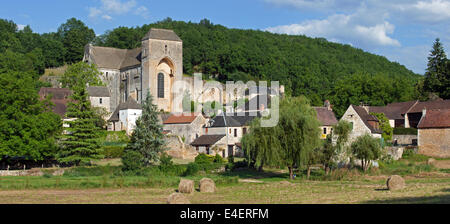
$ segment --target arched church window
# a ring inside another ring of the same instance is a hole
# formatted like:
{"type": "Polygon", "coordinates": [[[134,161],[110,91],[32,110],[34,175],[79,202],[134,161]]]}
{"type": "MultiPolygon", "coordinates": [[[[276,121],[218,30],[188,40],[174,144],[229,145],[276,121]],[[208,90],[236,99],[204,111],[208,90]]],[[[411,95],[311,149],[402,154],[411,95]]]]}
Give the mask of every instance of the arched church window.
{"type": "Polygon", "coordinates": [[[158,98],[164,98],[164,75],[163,73],[159,73],[158,76],[158,98]]]}

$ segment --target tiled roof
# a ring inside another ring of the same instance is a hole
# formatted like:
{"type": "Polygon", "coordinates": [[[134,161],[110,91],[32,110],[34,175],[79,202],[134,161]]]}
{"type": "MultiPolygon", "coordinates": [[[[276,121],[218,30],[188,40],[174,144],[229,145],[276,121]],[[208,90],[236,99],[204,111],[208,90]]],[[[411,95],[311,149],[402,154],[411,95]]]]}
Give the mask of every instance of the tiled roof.
{"type": "Polygon", "coordinates": [[[327,107],[314,107],[317,113],[317,118],[321,123],[324,126],[332,126],[338,123],[338,122],[333,111],[328,109],[327,107]]]}
{"type": "Polygon", "coordinates": [[[438,109],[436,110],[426,110],[426,113],[424,117],[423,116],[418,126],[418,128],[450,128],[450,109],[438,109]]]}
{"type": "Polygon", "coordinates": [[[41,100],[45,99],[48,95],[52,95],[51,103],[55,104],[52,109],[53,112],[57,114],[61,117],[65,117],[65,114],[67,110],[67,104],[69,100],[68,98],[71,94],[70,90],[66,88],[52,88],[42,87],[39,92],[40,98],[41,100]]]}
{"type": "Polygon", "coordinates": [[[226,136],[227,135],[203,135],[193,141],[191,144],[193,146],[209,146],[213,145],[226,136]]]}
{"type": "Polygon", "coordinates": [[[392,120],[399,119],[404,119],[404,115],[409,109],[415,105],[417,101],[408,101],[406,102],[401,102],[388,104],[387,106],[373,106],[369,107],[369,110],[372,114],[372,112],[377,113],[384,113],[388,119],[392,120]]]}
{"type": "Polygon", "coordinates": [[[87,90],[89,94],[89,96],[94,97],[110,97],[110,94],[108,88],[104,86],[91,86],[87,88],[87,90]]]}
{"type": "Polygon", "coordinates": [[[120,69],[140,65],[141,63],[141,48],[131,49],[122,49],[106,47],[94,46],[90,46],[92,50],[91,57],[94,63],[100,68],[116,69],[120,69]]]}
{"type": "Polygon", "coordinates": [[[119,121],[119,114],[120,110],[135,109],[142,109],[141,105],[136,102],[132,97],[129,97],[127,101],[125,102],[120,103],[112,114],[110,118],[108,120],[109,122],[118,121],[119,121]]]}
{"type": "Polygon", "coordinates": [[[119,110],[136,109],[142,109],[141,105],[136,102],[132,97],[129,97],[127,101],[125,102],[120,103],[118,107],[119,109],[119,110]]]}
{"type": "Polygon", "coordinates": [[[371,124],[370,126],[369,121],[378,121],[378,119],[374,116],[369,114],[363,107],[359,106],[352,105],[352,106],[364,123],[371,131],[372,133],[376,133],[381,134],[382,132],[381,130],[377,129],[375,129],[371,124]]]}
{"type": "Polygon", "coordinates": [[[193,122],[199,115],[202,115],[199,113],[190,113],[189,115],[185,115],[184,113],[180,115],[172,115],[163,122],[163,124],[189,124],[193,122]]]}
{"type": "Polygon", "coordinates": [[[153,39],[164,40],[177,41],[181,42],[182,41],[178,36],[173,30],[161,29],[151,28],[149,32],[145,35],[143,39],[145,40],[148,39],[153,39]]]}
{"type": "Polygon", "coordinates": [[[422,102],[419,102],[408,111],[407,113],[420,113],[424,110],[423,109],[431,110],[438,109],[450,109],[450,100],[448,100],[438,99],[438,100],[422,102]]]}
{"type": "Polygon", "coordinates": [[[137,49],[133,49],[127,50],[127,52],[123,61],[121,64],[120,68],[122,69],[125,68],[137,66],[141,65],[141,56],[142,48],[135,48],[137,49]]]}
{"type": "MultiPolygon", "coordinates": [[[[239,127],[246,126],[250,125],[251,121],[258,116],[251,116],[247,113],[243,116],[234,115],[232,116],[225,116],[226,122],[226,126],[229,127],[239,127]]],[[[211,123],[211,127],[225,127],[225,123],[223,115],[222,115],[214,117],[210,122],[211,123]]]]}

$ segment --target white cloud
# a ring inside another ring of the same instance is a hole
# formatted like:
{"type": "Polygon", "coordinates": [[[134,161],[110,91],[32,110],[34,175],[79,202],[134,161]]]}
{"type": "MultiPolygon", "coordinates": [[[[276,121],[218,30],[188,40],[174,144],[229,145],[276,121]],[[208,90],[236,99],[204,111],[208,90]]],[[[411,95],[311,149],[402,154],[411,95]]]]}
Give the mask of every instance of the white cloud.
{"type": "Polygon", "coordinates": [[[119,15],[123,15],[128,13],[132,13],[146,18],[148,17],[148,9],[144,6],[138,6],[137,0],[124,0],[126,1],[118,0],[101,0],[101,7],[89,7],[89,18],[96,18],[100,17],[106,20],[112,20],[114,16],[119,15]]]}
{"type": "Polygon", "coordinates": [[[24,29],[27,25],[19,24],[17,24],[18,30],[20,31],[24,29]]]}
{"type": "Polygon", "coordinates": [[[400,42],[387,35],[394,33],[395,26],[386,21],[380,21],[379,23],[366,25],[361,25],[361,16],[367,16],[359,13],[349,15],[337,14],[329,16],[327,19],[319,20],[308,20],[297,24],[285,25],[267,28],[266,30],[276,33],[284,33],[294,35],[305,35],[315,37],[324,37],[335,42],[350,43],[358,47],[377,46],[400,46],[400,42]]]}

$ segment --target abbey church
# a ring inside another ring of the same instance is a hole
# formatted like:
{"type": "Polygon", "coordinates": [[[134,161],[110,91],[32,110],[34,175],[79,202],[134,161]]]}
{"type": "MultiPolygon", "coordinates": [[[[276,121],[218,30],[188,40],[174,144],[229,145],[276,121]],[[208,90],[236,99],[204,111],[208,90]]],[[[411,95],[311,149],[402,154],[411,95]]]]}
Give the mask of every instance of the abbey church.
{"type": "Polygon", "coordinates": [[[88,45],[86,46],[83,61],[92,64],[96,64],[102,75],[101,79],[106,84],[110,94],[109,107],[110,112],[115,111],[120,104],[132,99],[140,104],[149,91],[154,98],[154,102],[160,110],[171,112],[174,97],[172,91],[173,84],[178,80],[182,80],[183,68],[183,44],[181,40],[174,31],[170,30],[152,28],[145,36],[142,41],[142,47],[134,49],[121,49],[88,45]]]}

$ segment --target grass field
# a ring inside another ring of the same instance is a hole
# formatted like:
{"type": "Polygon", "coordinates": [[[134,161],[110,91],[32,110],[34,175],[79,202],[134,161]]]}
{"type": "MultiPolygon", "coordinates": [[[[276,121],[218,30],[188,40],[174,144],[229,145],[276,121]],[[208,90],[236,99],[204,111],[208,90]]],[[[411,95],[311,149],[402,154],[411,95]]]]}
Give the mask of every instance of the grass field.
{"type": "MultiPolygon", "coordinates": [[[[199,180],[206,176],[214,179],[217,185],[217,192],[212,194],[196,192],[187,196],[192,203],[199,204],[246,204],[261,203],[265,204],[336,203],[450,203],[450,171],[447,167],[449,160],[438,161],[437,167],[426,165],[421,161],[401,160],[365,174],[355,169],[351,170],[337,170],[327,177],[323,177],[323,171],[319,170],[313,172],[309,181],[300,172],[297,179],[291,181],[287,179],[288,175],[284,169],[266,169],[263,173],[247,169],[232,172],[205,174],[183,177],[194,180],[198,188],[199,180]],[[406,188],[398,191],[390,191],[386,189],[386,180],[390,174],[398,174],[403,176],[406,182],[406,188]]],[[[60,177],[46,175],[42,177],[0,177],[0,203],[37,203],[41,204],[78,203],[84,204],[95,203],[155,204],[166,203],[167,197],[176,190],[181,177],[161,174],[155,174],[144,176],[124,176],[113,174],[120,168],[115,166],[121,162],[117,160],[106,160],[99,163],[93,168],[77,168],[60,177]]],[[[190,161],[176,161],[177,163],[184,164],[190,161]]]]}

